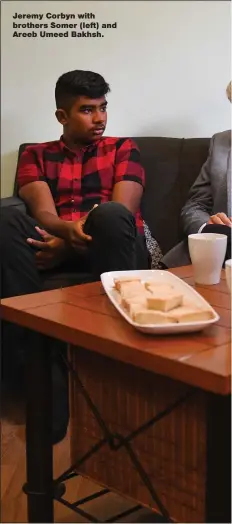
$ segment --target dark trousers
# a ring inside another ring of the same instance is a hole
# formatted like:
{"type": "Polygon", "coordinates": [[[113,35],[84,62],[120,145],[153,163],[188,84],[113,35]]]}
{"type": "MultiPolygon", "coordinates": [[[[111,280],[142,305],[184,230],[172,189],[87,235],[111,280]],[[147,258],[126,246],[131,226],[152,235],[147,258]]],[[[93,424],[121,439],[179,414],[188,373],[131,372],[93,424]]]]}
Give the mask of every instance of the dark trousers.
{"type": "MultiPolygon", "coordinates": [[[[149,258],[144,237],[138,235],[133,215],[121,204],[110,202],[101,205],[91,212],[85,224],[85,232],[93,237],[90,246],[87,256],[76,256],[73,260],[59,268],[59,272],[64,271],[89,272],[92,276],[92,280],[99,280],[100,274],[105,271],[122,270],[145,269],[149,268],[149,258]]],[[[38,272],[35,261],[35,249],[25,241],[30,237],[41,240],[40,236],[35,229],[36,221],[20,211],[9,208],[4,208],[1,213],[0,230],[1,297],[3,298],[39,292],[43,289],[44,282],[48,276],[48,272],[38,272]]],[[[10,377],[12,384],[23,379],[24,360],[25,346],[30,347],[30,335],[27,330],[4,322],[2,328],[2,341],[3,371],[7,377],[10,377]]],[[[60,440],[65,434],[68,422],[68,388],[67,373],[58,355],[58,342],[54,341],[53,376],[53,393],[54,403],[53,408],[54,442],[60,440]]]]}

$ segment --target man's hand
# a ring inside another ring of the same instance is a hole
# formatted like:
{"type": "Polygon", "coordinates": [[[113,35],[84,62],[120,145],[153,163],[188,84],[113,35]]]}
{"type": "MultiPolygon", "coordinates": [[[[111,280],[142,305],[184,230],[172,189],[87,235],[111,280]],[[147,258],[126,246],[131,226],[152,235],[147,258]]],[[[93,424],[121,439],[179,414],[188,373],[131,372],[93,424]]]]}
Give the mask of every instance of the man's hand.
{"type": "Polygon", "coordinates": [[[39,241],[31,238],[26,239],[28,243],[39,250],[35,253],[37,267],[41,270],[48,270],[60,265],[68,256],[68,250],[65,241],[49,234],[45,231],[36,226],[37,231],[41,236],[43,240],[39,241]]]}
{"type": "Polygon", "coordinates": [[[224,213],[218,213],[216,214],[211,216],[208,222],[208,224],[226,225],[227,226],[232,227],[232,218],[226,217],[228,216],[224,213]]]}
{"type": "Polygon", "coordinates": [[[80,219],[74,222],[66,222],[67,228],[66,240],[57,237],[49,234],[44,230],[38,227],[35,228],[41,237],[41,242],[32,238],[28,238],[27,242],[38,250],[35,255],[36,257],[36,262],[38,269],[43,270],[51,269],[60,265],[65,260],[73,256],[77,253],[84,254],[88,247],[88,243],[92,240],[91,236],[85,234],[83,229],[90,212],[98,205],[94,205],[91,211],[80,219]]]}
{"type": "Polygon", "coordinates": [[[83,229],[87,219],[92,210],[94,209],[99,206],[97,205],[98,204],[94,205],[91,211],[79,220],[72,222],[69,223],[69,228],[67,240],[74,249],[77,249],[86,247],[87,243],[91,242],[92,238],[91,236],[84,233],[83,229]]]}

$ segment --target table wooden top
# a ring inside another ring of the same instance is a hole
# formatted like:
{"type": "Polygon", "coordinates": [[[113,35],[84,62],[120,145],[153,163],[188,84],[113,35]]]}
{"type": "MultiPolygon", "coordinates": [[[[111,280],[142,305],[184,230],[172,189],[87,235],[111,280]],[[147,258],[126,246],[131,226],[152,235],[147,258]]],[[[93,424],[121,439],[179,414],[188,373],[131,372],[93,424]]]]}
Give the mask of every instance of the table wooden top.
{"type": "Polygon", "coordinates": [[[210,286],[204,286],[194,285],[191,266],[170,270],[176,275],[195,288],[214,308],[220,316],[218,323],[212,325],[201,332],[178,335],[155,336],[143,334],[137,331],[123,319],[108,299],[100,282],[75,286],[56,290],[1,300],[1,314],[4,319],[77,346],[81,346],[88,349],[122,361],[218,394],[227,395],[231,390],[231,296],[228,290],[223,269],[221,281],[218,285],[210,286]]]}

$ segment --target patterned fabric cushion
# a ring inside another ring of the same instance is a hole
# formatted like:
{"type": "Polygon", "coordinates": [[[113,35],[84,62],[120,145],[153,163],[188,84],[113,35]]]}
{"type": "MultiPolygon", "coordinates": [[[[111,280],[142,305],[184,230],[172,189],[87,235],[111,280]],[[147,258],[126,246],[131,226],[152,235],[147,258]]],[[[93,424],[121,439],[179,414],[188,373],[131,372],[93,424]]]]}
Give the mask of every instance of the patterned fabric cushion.
{"type": "Polygon", "coordinates": [[[146,242],[147,248],[150,254],[151,258],[151,269],[162,269],[163,267],[161,260],[163,256],[159,245],[157,241],[153,238],[150,230],[148,226],[145,221],[143,223],[146,242]]]}

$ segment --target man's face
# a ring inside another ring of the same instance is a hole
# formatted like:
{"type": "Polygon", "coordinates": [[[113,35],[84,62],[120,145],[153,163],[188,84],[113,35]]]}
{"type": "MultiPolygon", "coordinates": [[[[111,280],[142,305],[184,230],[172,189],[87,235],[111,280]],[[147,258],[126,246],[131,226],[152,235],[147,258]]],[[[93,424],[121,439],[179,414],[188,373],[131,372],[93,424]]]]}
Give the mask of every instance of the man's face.
{"type": "Polygon", "coordinates": [[[66,134],[74,141],[79,141],[85,143],[91,143],[98,139],[103,133],[105,129],[107,120],[107,110],[106,112],[107,103],[105,97],[97,99],[91,99],[84,96],[80,96],[76,100],[67,114],[64,110],[57,110],[56,115],[59,121],[63,126],[66,134]]]}

